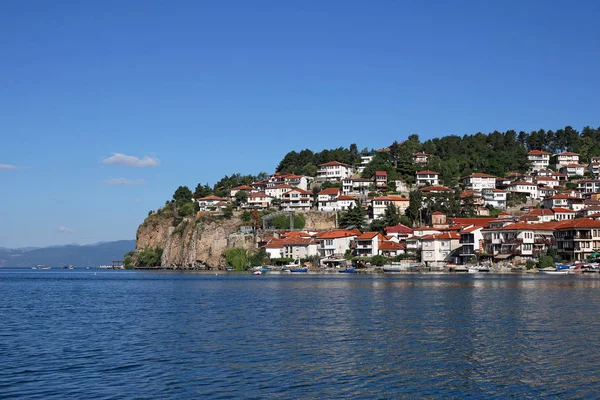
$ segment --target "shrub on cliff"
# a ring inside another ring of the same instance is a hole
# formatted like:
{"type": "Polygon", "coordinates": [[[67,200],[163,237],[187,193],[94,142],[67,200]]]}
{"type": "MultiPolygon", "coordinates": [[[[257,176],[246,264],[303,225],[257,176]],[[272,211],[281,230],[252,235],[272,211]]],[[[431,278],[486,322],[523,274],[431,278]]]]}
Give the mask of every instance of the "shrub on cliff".
{"type": "Polygon", "coordinates": [[[240,271],[245,269],[247,265],[247,253],[246,249],[240,248],[232,248],[227,250],[225,254],[227,265],[233,266],[236,270],[240,270],[240,271]]]}
{"type": "Polygon", "coordinates": [[[147,248],[142,250],[137,253],[137,266],[141,266],[150,267],[161,265],[161,261],[163,250],[157,247],[158,248],[147,248]]]}

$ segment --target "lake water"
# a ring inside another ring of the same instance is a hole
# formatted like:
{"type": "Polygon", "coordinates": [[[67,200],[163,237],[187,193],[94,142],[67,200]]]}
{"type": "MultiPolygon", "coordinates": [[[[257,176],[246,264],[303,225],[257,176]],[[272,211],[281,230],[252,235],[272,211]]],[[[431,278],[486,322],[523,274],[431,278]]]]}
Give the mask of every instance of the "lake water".
{"type": "Polygon", "coordinates": [[[438,275],[264,275],[160,273],[125,271],[30,271],[0,270],[0,398],[78,399],[169,398],[391,398],[598,398],[600,394],[600,278],[577,277],[438,275]]]}

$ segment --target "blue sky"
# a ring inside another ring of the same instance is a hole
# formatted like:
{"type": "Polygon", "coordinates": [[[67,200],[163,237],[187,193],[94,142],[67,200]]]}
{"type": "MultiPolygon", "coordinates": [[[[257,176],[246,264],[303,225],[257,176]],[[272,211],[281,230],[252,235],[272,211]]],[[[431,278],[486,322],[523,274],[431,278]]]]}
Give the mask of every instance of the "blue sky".
{"type": "Polygon", "coordinates": [[[427,1],[256,1],[116,1],[86,2],[8,1],[0,3],[0,134],[0,185],[1,189],[0,247],[39,246],[134,238],[137,227],[151,209],[161,207],[179,185],[213,184],[225,174],[273,172],[281,158],[290,150],[332,148],[357,143],[359,147],[379,148],[417,132],[422,139],[446,135],[507,130],[557,129],[566,126],[599,126],[600,36],[597,31],[600,3],[595,1],[427,1]]]}

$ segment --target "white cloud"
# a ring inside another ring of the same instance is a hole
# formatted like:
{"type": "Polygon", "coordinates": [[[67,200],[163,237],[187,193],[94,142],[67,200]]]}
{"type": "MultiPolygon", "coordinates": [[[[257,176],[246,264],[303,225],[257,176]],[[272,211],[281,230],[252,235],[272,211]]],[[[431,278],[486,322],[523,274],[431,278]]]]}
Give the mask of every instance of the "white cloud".
{"type": "Polygon", "coordinates": [[[15,170],[19,168],[15,165],[9,164],[0,164],[0,170],[15,170]]]}
{"type": "Polygon", "coordinates": [[[118,165],[123,166],[140,168],[147,167],[153,167],[158,166],[159,162],[160,162],[158,158],[153,157],[145,156],[141,158],[135,156],[131,156],[120,153],[113,153],[112,156],[102,160],[101,162],[106,165],[118,165]]]}
{"type": "Polygon", "coordinates": [[[109,185],[140,185],[148,183],[143,179],[138,179],[118,178],[115,178],[111,179],[105,180],[105,183],[109,185]]]}
{"type": "Polygon", "coordinates": [[[63,226],[59,226],[57,229],[58,232],[61,233],[72,233],[73,231],[73,229],[63,226]]]}

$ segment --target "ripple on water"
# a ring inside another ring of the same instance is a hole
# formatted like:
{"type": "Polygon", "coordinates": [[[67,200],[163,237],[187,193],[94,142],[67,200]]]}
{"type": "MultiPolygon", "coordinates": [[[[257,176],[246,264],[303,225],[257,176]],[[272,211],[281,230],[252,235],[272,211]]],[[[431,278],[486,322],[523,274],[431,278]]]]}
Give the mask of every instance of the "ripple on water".
{"type": "Polygon", "coordinates": [[[266,276],[223,275],[136,273],[78,274],[74,272],[43,274],[28,272],[0,272],[0,321],[0,358],[4,370],[0,377],[0,398],[190,398],[520,398],[558,397],[595,398],[600,377],[598,368],[600,321],[595,316],[600,284],[597,279],[545,279],[525,277],[487,276],[481,279],[465,276],[266,276]]]}

